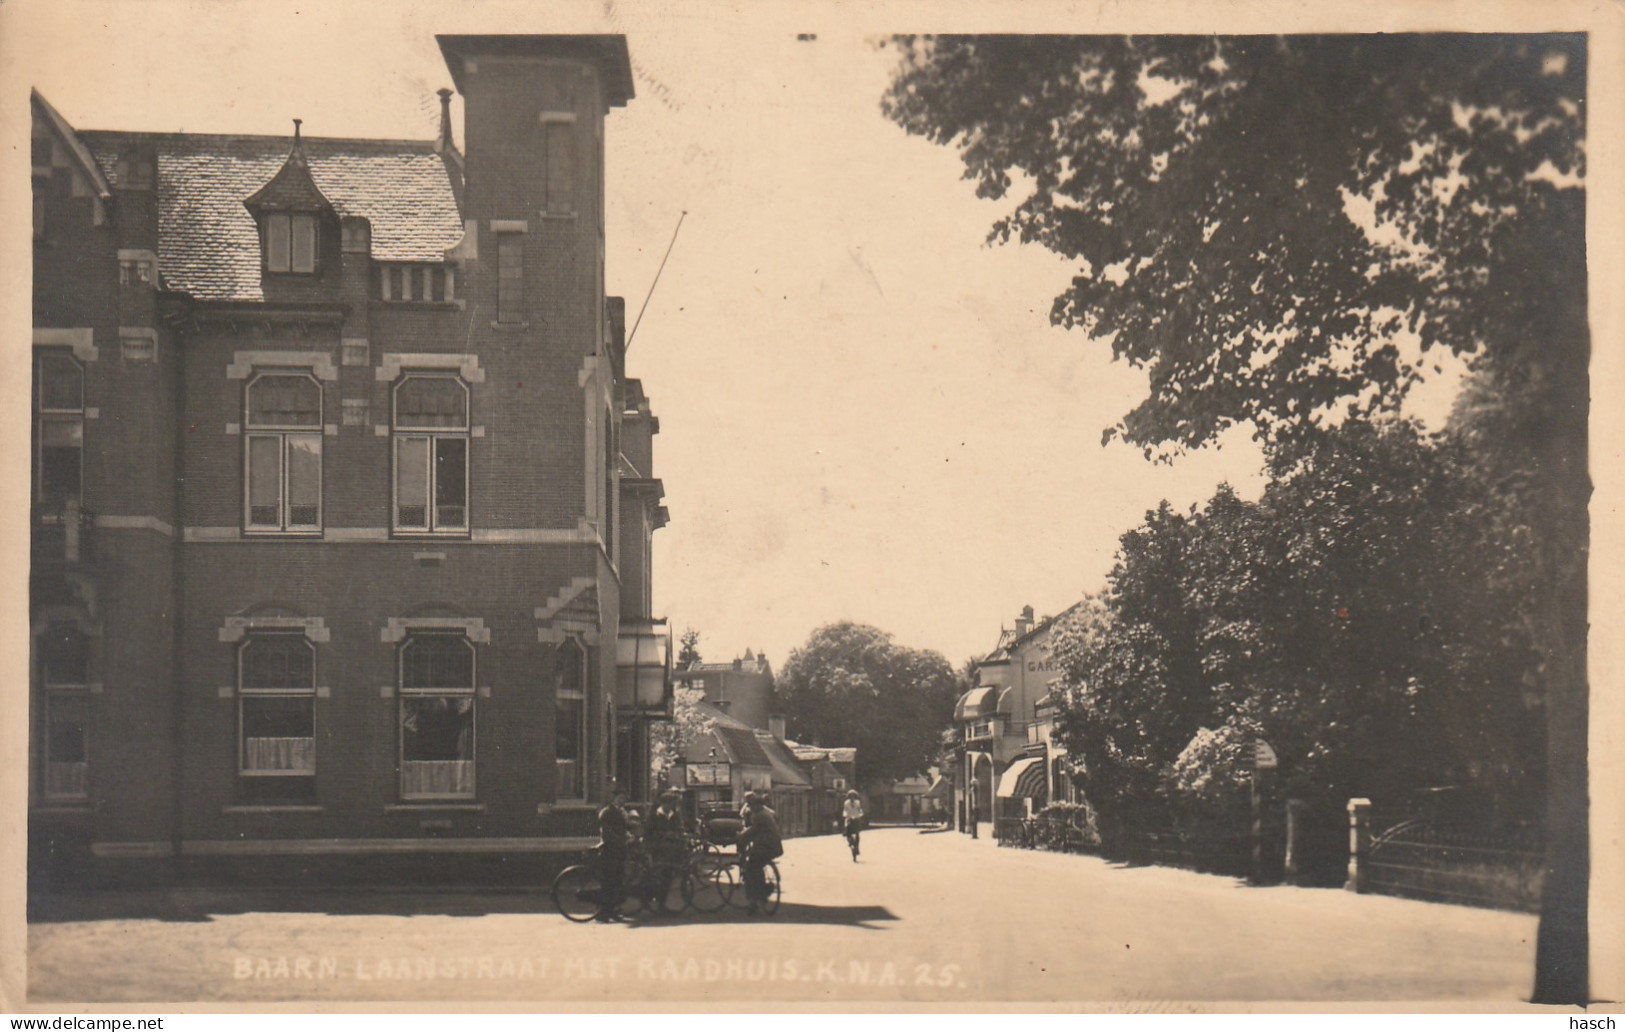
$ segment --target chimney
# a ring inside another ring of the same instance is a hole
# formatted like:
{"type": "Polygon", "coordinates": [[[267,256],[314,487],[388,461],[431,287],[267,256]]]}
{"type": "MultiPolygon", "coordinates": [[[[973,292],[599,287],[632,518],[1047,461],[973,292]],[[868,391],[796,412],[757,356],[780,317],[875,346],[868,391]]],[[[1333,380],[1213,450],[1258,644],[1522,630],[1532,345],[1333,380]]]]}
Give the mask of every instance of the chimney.
{"type": "Polygon", "coordinates": [[[742,670],[743,666],[743,662],[741,658],[736,657],[733,661],[733,669],[738,670],[742,670]]]}
{"type": "Polygon", "coordinates": [[[1024,635],[1031,629],[1033,623],[1034,609],[1029,605],[1024,607],[1019,618],[1015,621],[1015,633],[1018,637],[1024,635]]]}
{"type": "Polygon", "coordinates": [[[441,108],[440,131],[437,150],[442,153],[455,150],[452,135],[450,108],[451,100],[454,90],[443,87],[437,91],[440,101],[441,108]]]}
{"type": "Polygon", "coordinates": [[[786,719],[784,715],[771,715],[769,718],[769,729],[774,739],[782,743],[785,739],[786,733],[786,719]]]}

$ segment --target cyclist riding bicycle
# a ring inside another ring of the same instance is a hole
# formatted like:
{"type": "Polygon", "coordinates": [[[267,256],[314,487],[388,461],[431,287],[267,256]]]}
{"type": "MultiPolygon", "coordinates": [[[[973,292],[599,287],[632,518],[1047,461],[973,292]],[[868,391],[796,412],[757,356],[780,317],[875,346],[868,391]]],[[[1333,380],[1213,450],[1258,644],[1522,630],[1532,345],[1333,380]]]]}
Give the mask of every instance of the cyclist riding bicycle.
{"type": "Polygon", "coordinates": [[[859,841],[860,833],[865,815],[860,796],[856,790],[849,790],[842,809],[844,835],[849,845],[853,861],[857,862],[860,849],[859,841]]]}

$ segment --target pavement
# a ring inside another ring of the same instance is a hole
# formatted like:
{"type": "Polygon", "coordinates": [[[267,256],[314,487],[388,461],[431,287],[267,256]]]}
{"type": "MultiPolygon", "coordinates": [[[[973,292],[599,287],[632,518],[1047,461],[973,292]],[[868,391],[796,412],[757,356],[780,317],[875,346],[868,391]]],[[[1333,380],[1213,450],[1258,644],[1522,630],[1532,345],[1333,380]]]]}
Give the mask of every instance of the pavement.
{"type": "Polygon", "coordinates": [[[572,925],[554,913],[545,891],[375,887],[337,890],[158,889],[37,898],[29,933],[29,1002],[265,1004],[287,1002],[490,1000],[645,1006],[876,1004],[967,1007],[996,1002],[1066,1003],[1127,1010],[1171,1010],[1266,1003],[1421,1003],[1512,1008],[1526,998],[1533,975],[1535,916],[1320,889],[1248,886],[1230,878],[1165,868],[1125,867],[1096,858],[1001,848],[988,840],[898,826],[865,832],[861,860],[854,864],[838,836],[790,840],[783,860],[783,905],[771,919],[731,912],[613,925],[572,925]]]}

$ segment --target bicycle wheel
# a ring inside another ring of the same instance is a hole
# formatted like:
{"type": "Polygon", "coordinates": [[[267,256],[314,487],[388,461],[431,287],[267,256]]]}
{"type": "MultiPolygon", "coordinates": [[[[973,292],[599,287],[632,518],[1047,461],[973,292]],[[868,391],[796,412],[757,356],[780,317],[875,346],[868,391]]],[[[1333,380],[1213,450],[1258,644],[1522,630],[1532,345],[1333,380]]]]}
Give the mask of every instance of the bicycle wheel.
{"type": "Polygon", "coordinates": [[[566,868],[557,875],[552,884],[552,897],[560,914],[572,922],[583,923],[592,920],[602,909],[602,886],[596,870],[591,865],[573,865],[566,868]]]}
{"type": "Polygon", "coordinates": [[[770,915],[775,914],[779,908],[782,884],[779,870],[775,862],[770,861],[764,870],[766,890],[766,896],[762,904],[763,913],[770,915]]]}
{"type": "Polygon", "coordinates": [[[708,866],[696,864],[684,876],[684,889],[688,904],[700,913],[713,913],[727,905],[729,895],[732,890],[733,878],[726,866],[708,866]]]}
{"type": "Polygon", "coordinates": [[[739,909],[746,909],[748,905],[743,878],[743,869],[731,864],[719,869],[715,877],[726,905],[739,909]]]}

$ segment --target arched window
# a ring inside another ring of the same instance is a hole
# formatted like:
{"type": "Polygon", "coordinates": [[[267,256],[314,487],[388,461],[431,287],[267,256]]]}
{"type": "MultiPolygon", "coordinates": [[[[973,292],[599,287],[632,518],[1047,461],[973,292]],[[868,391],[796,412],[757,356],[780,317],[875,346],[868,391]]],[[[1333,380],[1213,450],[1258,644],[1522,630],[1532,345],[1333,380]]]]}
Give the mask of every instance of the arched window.
{"type": "Polygon", "coordinates": [[[475,793],[475,653],[473,644],[462,633],[418,632],[408,636],[399,651],[400,739],[401,798],[415,800],[472,798],[475,793]]]}
{"type": "Polygon", "coordinates": [[[394,490],[393,527],[399,533],[466,533],[469,527],[468,504],[469,393],[466,384],[455,375],[414,373],[406,375],[395,385],[393,403],[394,490]]]}
{"type": "Polygon", "coordinates": [[[84,404],[83,369],[75,359],[64,353],[47,352],[39,355],[36,364],[35,422],[36,458],[36,499],[46,516],[59,517],[68,499],[82,500],[84,404]]]}
{"type": "Polygon", "coordinates": [[[558,678],[555,690],[555,799],[564,801],[586,799],[586,777],[587,709],[586,705],[587,671],[586,651],[580,642],[570,638],[557,648],[557,666],[558,678]]]}
{"type": "Polygon", "coordinates": [[[322,436],[322,390],[318,381],[308,373],[298,372],[259,373],[247,384],[245,402],[245,529],[255,532],[315,533],[321,526],[322,436]]]}

